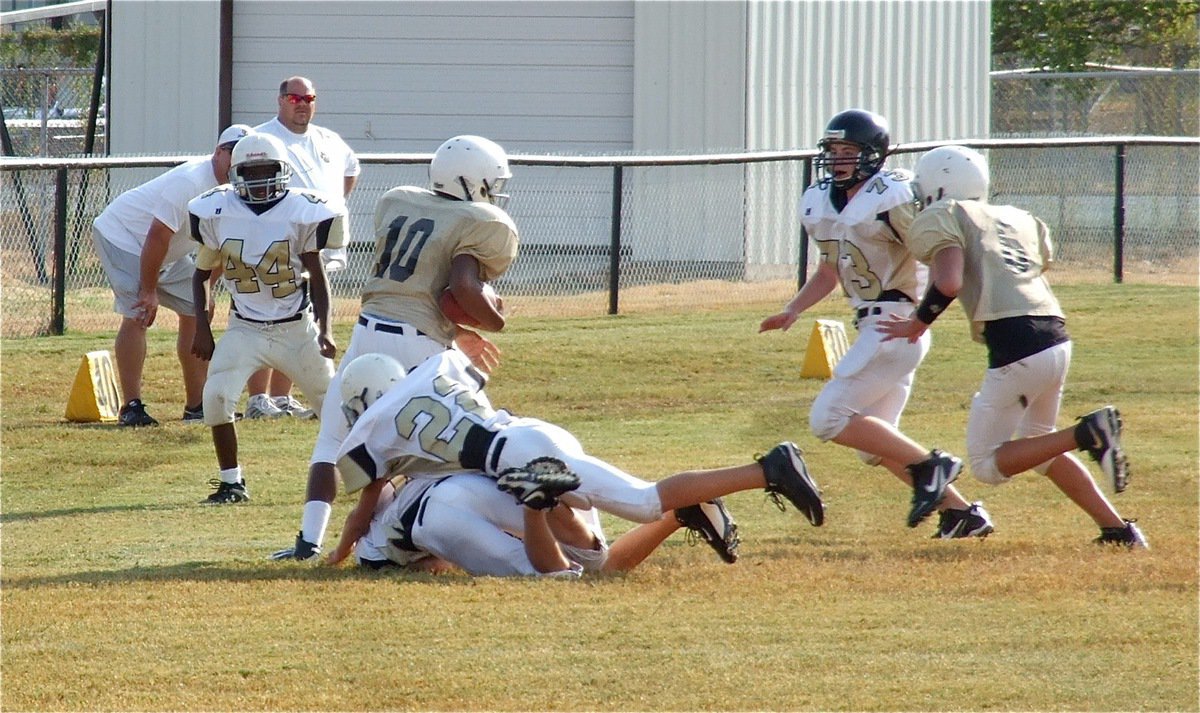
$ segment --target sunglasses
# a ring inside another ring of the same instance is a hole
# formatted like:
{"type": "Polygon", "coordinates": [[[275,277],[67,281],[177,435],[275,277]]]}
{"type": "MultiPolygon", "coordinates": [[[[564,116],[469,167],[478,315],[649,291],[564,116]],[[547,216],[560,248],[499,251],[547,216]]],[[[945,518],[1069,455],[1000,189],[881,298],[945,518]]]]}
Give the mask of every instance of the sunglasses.
{"type": "Polygon", "coordinates": [[[291,93],[283,95],[288,102],[294,105],[302,103],[310,104],[316,101],[316,94],[310,94],[306,95],[291,93]]]}

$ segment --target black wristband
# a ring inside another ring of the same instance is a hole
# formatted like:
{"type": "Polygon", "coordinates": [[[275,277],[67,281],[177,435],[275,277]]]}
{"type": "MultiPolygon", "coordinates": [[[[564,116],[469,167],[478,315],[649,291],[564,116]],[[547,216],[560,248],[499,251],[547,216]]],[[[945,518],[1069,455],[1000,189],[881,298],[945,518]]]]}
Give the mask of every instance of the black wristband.
{"type": "Polygon", "coordinates": [[[916,310],[915,315],[918,320],[926,324],[932,324],[943,311],[953,302],[954,298],[942,293],[935,284],[930,284],[927,292],[916,310]]]}

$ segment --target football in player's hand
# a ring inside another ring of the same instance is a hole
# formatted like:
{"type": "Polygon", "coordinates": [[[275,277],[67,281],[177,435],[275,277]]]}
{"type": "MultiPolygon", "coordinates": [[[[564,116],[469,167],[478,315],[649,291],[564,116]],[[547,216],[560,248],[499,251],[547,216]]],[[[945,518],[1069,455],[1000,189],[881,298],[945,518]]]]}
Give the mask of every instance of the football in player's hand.
{"type": "MultiPolygon", "coordinates": [[[[467,327],[480,327],[480,322],[469,315],[462,307],[450,289],[446,288],[441,294],[439,300],[439,306],[442,312],[448,319],[456,324],[467,327]]],[[[501,302],[499,297],[490,283],[483,282],[483,295],[499,310],[501,302]]]]}

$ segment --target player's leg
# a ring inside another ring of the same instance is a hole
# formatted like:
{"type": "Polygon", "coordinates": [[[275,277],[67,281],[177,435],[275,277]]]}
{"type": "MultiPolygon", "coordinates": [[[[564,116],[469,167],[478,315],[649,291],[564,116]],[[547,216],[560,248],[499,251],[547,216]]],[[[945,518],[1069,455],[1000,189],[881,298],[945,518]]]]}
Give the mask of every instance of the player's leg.
{"type": "Polygon", "coordinates": [[[204,501],[209,504],[223,504],[241,502],[250,498],[238,459],[238,445],[235,424],[235,407],[246,380],[253,371],[264,365],[264,355],[268,348],[265,339],[257,329],[237,319],[231,319],[229,327],[215,346],[203,392],[204,423],[211,428],[220,472],[219,479],[211,483],[217,490],[204,501]]]}

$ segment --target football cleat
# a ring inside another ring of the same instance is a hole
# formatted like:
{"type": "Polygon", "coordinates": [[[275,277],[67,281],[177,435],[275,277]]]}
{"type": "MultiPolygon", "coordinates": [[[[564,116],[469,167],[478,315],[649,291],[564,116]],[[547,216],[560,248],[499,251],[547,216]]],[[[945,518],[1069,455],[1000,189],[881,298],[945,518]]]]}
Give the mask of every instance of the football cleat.
{"type": "Polygon", "coordinates": [[[937,529],[932,539],[951,539],[975,537],[985,538],[995,530],[989,513],[985,510],[980,502],[974,502],[967,510],[960,510],[948,509],[941,512],[937,529]]]}
{"type": "Polygon", "coordinates": [[[248,501],[250,497],[244,481],[237,483],[228,483],[215,479],[209,481],[209,485],[215,488],[215,492],[209,495],[201,504],[216,505],[238,503],[248,501]]]}
{"type": "Polygon", "coordinates": [[[1134,520],[1124,520],[1124,527],[1101,528],[1101,535],[1092,541],[1098,544],[1117,544],[1132,548],[1139,548],[1149,549],[1148,542],[1141,531],[1136,525],[1134,520]]]}
{"type": "Polygon", "coordinates": [[[500,473],[496,481],[498,489],[514,496],[519,504],[538,510],[553,508],[562,494],[577,489],[580,484],[579,476],[567,469],[565,463],[557,459],[549,458],[540,458],[530,462],[525,468],[510,468],[500,473]]]}
{"type": "Polygon", "coordinates": [[[125,427],[136,427],[155,426],[159,425],[157,420],[150,416],[146,411],[143,402],[139,399],[133,399],[119,408],[119,425],[125,427]]]}
{"type": "Polygon", "coordinates": [[[185,423],[198,423],[202,424],[204,419],[203,405],[202,404],[194,408],[185,406],[183,413],[182,420],[185,423]]]}
{"type": "Polygon", "coordinates": [[[809,474],[800,450],[793,442],[782,442],[765,455],[756,458],[762,467],[767,484],[765,490],[775,503],[782,510],[786,509],[781,498],[786,498],[808,519],[813,526],[821,526],[824,521],[824,505],[821,499],[820,490],[809,474]]]}
{"type": "Polygon", "coordinates": [[[1112,483],[1115,493],[1123,492],[1128,484],[1129,474],[1127,458],[1121,445],[1121,433],[1123,426],[1119,411],[1110,405],[1080,417],[1075,430],[1075,439],[1080,449],[1086,452],[1095,460],[1112,483]]]}
{"type": "Polygon", "coordinates": [[[250,397],[247,403],[244,418],[252,420],[263,419],[273,419],[282,417],[287,415],[283,410],[279,408],[271,398],[263,394],[259,394],[250,397]]]}
{"type": "Polygon", "coordinates": [[[725,506],[722,498],[711,501],[676,509],[675,516],[678,522],[688,530],[687,537],[690,544],[695,544],[697,540],[702,540],[712,547],[723,561],[732,564],[738,559],[738,547],[740,543],[737,524],[725,506]]]}
{"type": "Polygon", "coordinates": [[[293,417],[302,420],[311,420],[319,418],[316,411],[305,406],[291,395],[286,395],[272,398],[272,402],[284,415],[293,417]]]}
{"type": "Polygon", "coordinates": [[[946,488],[957,478],[963,467],[962,460],[938,450],[933,450],[929,458],[907,468],[913,482],[912,506],[907,521],[909,527],[915,527],[932,513],[945,496],[946,488]]]}
{"type": "Polygon", "coordinates": [[[304,540],[302,532],[298,533],[293,547],[282,549],[271,554],[269,559],[276,561],[288,560],[309,561],[316,561],[322,552],[320,546],[304,540]]]}

